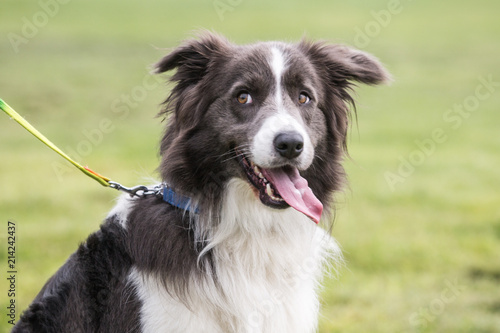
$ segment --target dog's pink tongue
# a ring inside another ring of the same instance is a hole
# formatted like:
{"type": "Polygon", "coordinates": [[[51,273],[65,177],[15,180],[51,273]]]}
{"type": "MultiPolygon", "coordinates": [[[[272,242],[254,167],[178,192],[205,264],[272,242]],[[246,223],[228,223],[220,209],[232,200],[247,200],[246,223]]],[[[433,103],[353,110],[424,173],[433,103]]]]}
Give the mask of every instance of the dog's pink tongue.
{"type": "Polygon", "coordinates": [[[285,167],[287,168],[264,169],[263,172],[265,176],[275,187],[283,199],[292,207],[312,219],[315,223],[319,223],[323,209],[323,205],[316,197],[308,186],[307,180],[302,177],[297,169],[292,167],[285,167]]]}

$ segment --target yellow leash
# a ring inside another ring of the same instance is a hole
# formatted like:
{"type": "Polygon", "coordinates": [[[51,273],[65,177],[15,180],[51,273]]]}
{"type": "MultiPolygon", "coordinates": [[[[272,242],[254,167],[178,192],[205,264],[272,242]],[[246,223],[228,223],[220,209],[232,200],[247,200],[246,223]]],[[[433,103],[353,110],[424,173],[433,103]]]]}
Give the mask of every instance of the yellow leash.
{"type": "Polygon", "coordinates": [[[6,103],[0,98],[0,108],[8,115],[33,135],[46,145],[68,161],[85,174],[98,182],[102,185],[108,187],[110,186],[110,179],[95,172],[88,168],[81,165],[66,154],[35,128],[25,119],[6,103]]]}
{"type": "Polygon", "coordinates": [[[148,195],[157,194],[164,189],[162,186],[156,186],[152,188],[149,188],[143,185],[139,185],[131,188],[126,187],[116,182],[112,181],[107,177],[103,176],[92,170],[86,166],[83,166],[74,160],[61,150],[20,115],[17,112],[1,99],[0,100],[0,109],[4,111],[9,116],[42,142],[72,164],[86,175],[95,180],[105,187],[110,187],[128,193],[132,196],[137,196],[142,197],[148,195]]]}

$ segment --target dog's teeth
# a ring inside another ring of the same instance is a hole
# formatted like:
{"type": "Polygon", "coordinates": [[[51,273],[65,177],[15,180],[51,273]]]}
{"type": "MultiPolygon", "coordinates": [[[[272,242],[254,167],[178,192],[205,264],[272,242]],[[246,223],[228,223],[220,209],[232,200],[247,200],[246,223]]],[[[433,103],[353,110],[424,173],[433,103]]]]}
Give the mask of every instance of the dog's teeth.
{"type": "Polygon", "coordinates": [[[255,165],[253,167],[253,172],[254,170],[255,174],[259,175],[259,178],[261,173],[259,168],[255,165]]]}
{"type": "Polygon", "coordinates": [[[272,199],[275,201],[279,201],[280,202],[285,201],[281,198],[279,198],[275,196],[271,196],[271,200],[272,199]]]}
{"type": "Polygon", "coordinates": [[[259,178],[264,179],[265,179],[262,173],[258,173],[259,178]]]}
{"type": "Polygon", "coordinates": [[[267,183],[266,188],[266,194],[270,196],[271,197],[275,196],[274,195],[274,192],[269,183],[267,183]]]}

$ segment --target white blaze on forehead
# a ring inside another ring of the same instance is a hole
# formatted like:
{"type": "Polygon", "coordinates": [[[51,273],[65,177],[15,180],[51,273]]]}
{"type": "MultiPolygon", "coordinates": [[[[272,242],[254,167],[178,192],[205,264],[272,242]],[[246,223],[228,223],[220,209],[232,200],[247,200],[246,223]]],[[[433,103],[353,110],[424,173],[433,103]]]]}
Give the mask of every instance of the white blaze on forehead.
{"type": "Polygon", "coordinates": [[[274,75],[276,84],[276,92],[275,99],[277,107],[281,107],[282,103],[281,86],[281,78],[283,74],[285,67],[285,59],[282,52],[276,47],[271,48],[272,58],[270,62],[270,65],[274,75]]]}
{"type": "Polygon", "coordinates": [[[269,65],[273,74],[275,82],[275,93],[274,97],[275,103],[275,112],[271,113],[264,121],[252,141],[250,152],[251,151],[253,162],[264,168],[273,168],[280,159],[280,157],[274,146],[274,139],[278,134],[288,132],[294,132],[298,133],[303,137],[304,143],[304,147],[303,151],[296,161],[299,169],[303,170],[308,168],[312,162],[314,155],[314,148],[309,136],[300,117],[297,119],[289,113],[283,105],[282,84],[282,77],[286,67],[286,57],[277,45],[271,47],[271,56],[269,60],[269,65]]]}

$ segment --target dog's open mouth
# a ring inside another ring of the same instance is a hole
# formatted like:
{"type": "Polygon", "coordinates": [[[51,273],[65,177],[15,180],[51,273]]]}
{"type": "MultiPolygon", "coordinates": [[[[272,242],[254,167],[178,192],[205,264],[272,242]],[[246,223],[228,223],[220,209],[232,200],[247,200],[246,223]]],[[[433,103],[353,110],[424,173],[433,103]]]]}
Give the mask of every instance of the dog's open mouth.
{"type": "Polygon", "coordinates": [[[250,182],[256,189],[258,191],[260,200],[266,205],[275,208],[280,209],[289,207],[289,205],[281,196],[275,188],[273,184],[265,177],[263,173],[263,169],[260,168],[242,154],[238,154],[240,163],[245,171],[247,177],[250,182]]]}
{"type": "Polygon", "coordinates": [[[300,175],[297,168],[290,166],[286,166],[278,168],[265,169],[258,166],[241,153],[237,153],[240,164],[244,170],[249,181],[255,188],[262,203],[272,208],[281,209],[291,207],[311,218],[315,223],[319,223],[321,217],[323,206],[308,186],[307,180],[300,175]]]}

